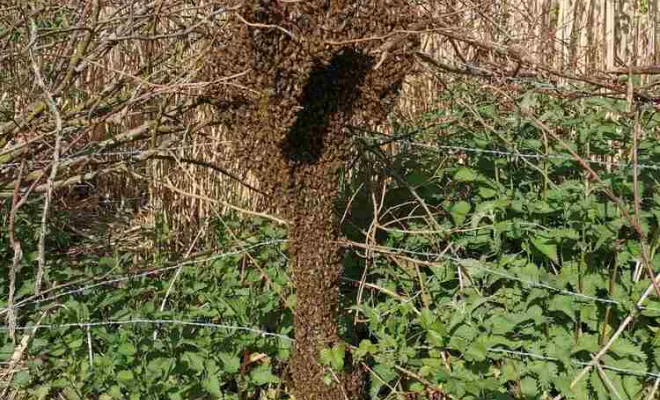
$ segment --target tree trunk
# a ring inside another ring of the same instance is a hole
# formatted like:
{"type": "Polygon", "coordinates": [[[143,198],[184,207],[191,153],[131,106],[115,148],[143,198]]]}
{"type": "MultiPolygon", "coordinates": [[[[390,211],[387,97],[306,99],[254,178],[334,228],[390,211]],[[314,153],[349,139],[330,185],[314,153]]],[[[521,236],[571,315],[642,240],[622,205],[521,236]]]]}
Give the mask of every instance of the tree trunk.
{"type": "Polygon", "coordinates": [[[302,187],[299,191],[295,200],[296,215],[290,233],[293,254],[292,267],[296,296],[296,303],[294,319],[296,343],[292,364],[292,371],[295,384],[296,399],[305,400],[333,400],[354,399],[358,397],[359,379],[355,374],[339,372],[329,372],[318,361],[319,352],[325,347],[331,347],[340,341],[337,330],[339,295],[339,280],[341,273],[341,260],[337,243],[336,221],[333,215],[333,200],[326,194],[309,187],[302,187]],[[331,385],[323,384],[323,377],[327,372],[334,378],[331,385]]]}

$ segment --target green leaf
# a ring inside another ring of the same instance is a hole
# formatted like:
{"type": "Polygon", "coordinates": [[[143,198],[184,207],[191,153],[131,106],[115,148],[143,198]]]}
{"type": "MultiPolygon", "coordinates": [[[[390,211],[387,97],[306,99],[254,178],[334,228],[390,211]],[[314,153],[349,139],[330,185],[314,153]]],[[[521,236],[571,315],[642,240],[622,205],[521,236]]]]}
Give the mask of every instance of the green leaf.
{"type": "Polygon", "coordinates": [[[270,364],[262,364],[255,368],[250,371],[250,379],[254,384],[258,386],[272,383],[273,384],[279,383],[279,378],[273,374],[272,375],[270,364]]]}
{"type": "Polygon", "coordinates": [[[157,377],[163,376],[167,374],[172,366],[173,362],[173,359],[164,357],[157,357],[149,362],[147,365],[147,370],[152,376],[157,377]]]}
{"type": "Polygon", "coordinates": [[[487,199],[495,197],[497,194],[497,190],[494,189],[489,187],[484,186],[480,186],[478,190],[479,196],[483,198],[483,199],[487,199]]]}
{"type": "Polygon", "coordinates": [[[339,343],[331,348],[326,348],[321,350],[320,359],[321,363],[330,367],[335,370],[339,370],[343,369],[344,365],[344,360],[346,344],[339,343]]]}
{"type": "Polygon", "coordinates": [[[563,295],[555,295],[551,300],[548,305],[548,309],[552,311],[556,311],[561,312],[566,315],[574,321],[575,321],[575,315],[576,305],[571,297],[563,295]]]}
{"type": "Polygon", "coordinates": [[[30,382],[31,381],[31,377],[29,371],[20,371],[16,373],[15,373],[12,379],[11,384],[13,388],[20,389],[26,387],[30,382]]]}
{"type": "Polygon", "coordinates": [[[574,353],[581,351],[586,351],[590,353],[596,353],[600,350],[601,346],[599,340],[598,335],[594,334],[583,334],[578,338],[576,347],[573,350],[574,353]]]}
{"type": "Polygon", "coordinates": [[[355,356],[359,358],[359,357],[363,357],[369,354],[370,354],[374,353],[378,351],[378,347],[368,339],[363,339],[360,343],[358,349],[355,350],[355,356]]]}
{"type": "Polygon", "coordinates": [[[183,361],[187,364],[189,368],[197,372],[202,372],[204,369],[204,358],[199,354],[191,352],[185,352],[181,357],[183,361]]]}
{"type": "Polygon", "coordinates": [[[528,376],[521,380],[520,384],[521,392],[528,398],[535,398],[539,394],[539,387],[536,379],[528,376]]]}
{"type": "Polygon", "coordinates": [[[80,348],[83,344],[83,338],[77,338],[79,339],[75,339],[68,343],[68,345],[71,349],[75,349],[80,348]]]}
{"type": "Polygon", "coordinates": [[[486,355],[488,348],[486,343],[486,339],[484,336],[480,336],[480,337],[470,344],[465,354],[465,359],[469,361],[482,361],[486,359],[486,355]]]}
{"type": "Polygon", "coordinates": [[[218,355],[223,364],[224,370],[229,373],[235,373],[239,371],[241,363],[240,359],[238,356],[223,352],[219,352],[218,355]]]}
{"type": "Polygon", "coordinates": [[[557,249],[557,245],[551,241],[546,238],[542,237],[535,237],[531,239],[531,242],[536,249],[556,264],[559,264],[557,249]]]}
{"type": "Polygon", "coordinates": [[[610,348],[611,352],[620,356],[630,356],[635,357],[639,359],[645,360],[646,356],[640,347],[634,344],[629,340],[625,338],[621,337],[614,342],[610,348]]]}
{"type": "MultiPolygon", "coordinates": [[[[36,397],[39,400],[44,400],[49,397],[48,396],[51,390],[51,386],[48,384],[43,384],[45,385],[41,385],[35,389],[33,393],[36,397]]],[[[108,399],[111,400],[113,399],[108,399]]]]}
{"type": "Polygon", "coordinates": [[[454,180],[458,181],[459,182],[471,182],[475,181],[478,177],[478,173],[472,169],[464,167],[460,167],[454,176],[454,180]]]}
{"type": "Polygon", "coordinates": [[[133,380],[134,378],[133,373],[129,370],[122,370],[117,373],[117,381],[121,383],[127,383],[133,380]]]}
{"type": "Polygon", "coordinates": [[[118,349],[117,348],[118,353],[123,354],[121,355],[131,356],[135,354],[137,350],[133,344],[127,342],[120,345],[118,349]]]}
{"type": "Polygon", "coordinates": [[[220,382],[218,376],[214,374],[207,374],[204,378],[202,382],[202,386],[206,392],[218,398],[222,398],[223,394],[220,388],[220,382]]]}
{"type": "Polygon", "coordinates": [[[465,220],[471,209],[470,203],[463,201],[458,201],[450,206],[449,212],[452,217],[455,226],[461,226],[465,220]]]}
{"type": "Polygon", "coordinates": [[[369,392],[371,398],[377,398],[379,392],[382,387],[387,384],[398,376],[396,372],[391,368],[383,364],[377,364],[372,368],[372,372],[371,383],[369,392]]]}
{"type": "Polygon", "coordinates": [[[1,361],[5,361],[9,360],[12,355],[14,351],[14,344],[10,342],[5,344],[0,348],[0,359],[1,361]]]}
{"type": "Polygon", "coordinates": [[[69,386],[70,387],[65,387],[62,392],[63,397],[67,400],[83,400],[83,399],[78,393],[78,391],[73,388],[69,386]]]}

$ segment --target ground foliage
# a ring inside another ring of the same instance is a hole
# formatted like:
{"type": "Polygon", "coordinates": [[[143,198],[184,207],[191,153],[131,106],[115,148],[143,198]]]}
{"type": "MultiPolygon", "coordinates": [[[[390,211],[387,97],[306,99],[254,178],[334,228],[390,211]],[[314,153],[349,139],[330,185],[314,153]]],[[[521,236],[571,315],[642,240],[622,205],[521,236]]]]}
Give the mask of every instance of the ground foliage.
{"type": "MultiPolygon", "coordinates": [[[[539,399],[559,393],[570,399],[638,399],[646,397],[653,381],[647,374],[660,370],[660,302],[653,298],[642,311],[633,306],[650,281],[644,274],[637,282],[632,278],[641,255],[637,235],[613,203],[558,143],[545,136],[530,114],[561,135],[576,152],[614,165],[591,163],[606,184],[633,210],[632,168],[629,164],[633,123],[625,101],[602,98],[560,99],[540,94],[532,87],[523,94],[493,93],[471,84],[457,84],[448,89],[438,111],[410,126],[401,123],[394,133],[398,151],[383,159],[384,143],[393,139],[366,131],[353,139],[358,160],[350,178],[344,178],[344,203],[336,205],[339,216],[349,204],[343,226],[346,248],[344,261],[341,334],[350,346],[337,345],[320,352],[320,360],[333,372],[347,368],[345,356],[349,351],[355,364],[370,373],[366,388],[371,398],[539,399]],[[609,369],[592,372],[571,391],[568,385],[630,312],[638,314],[635,324],[625,331],[602,360],[609,369]],[[373,228],[375,198],[380,205],[377,231],[373,228]],[[369,282],[358,302],[359,280],[369,282]],[[419,200],[435,218],[431,223],[419,200]],[[368,243],[372,248],[365,252],[359,243],[368,243]]],[[[248,331],[208,327],[137,323],[115,326],[43,328],[34,336],[24,368],[14,374],[11,384],[33,398],[169,398],[286,399],[291,385],[287,370],[293,344],[289,340],[248,331]]],[[[17,314],[22,325],[35,321],[48,309],[41,323],[55,324],[140,319],[202,321],[242,327],[293,337],[293,288],[287,267],[286,231],[266,221],[229,218],[217,221],[219,253],[194,255],[199,262],[184,265],[162,312],[160,306],[176,268],[22,306],[17,314]]],[[[153,265],[138,265],[120,249],[104,256],[70,257],[65,253],[78,239],[64,234],[54,237],[45,287],[89,277],[102,280],[136,275],[155,268],[177,267],[174,255],[154,255],[153,265]]],[[[651,258],[657,270],[660,197],[657,184],[660,143],[656,138],[660,118],[650,110],[641,110],[643,137],[639,144],[641,224],[648,237],[651,258]]],[[[26,256],[19,281],[17,302],[31,295],[33,225],[28,209],[16,223],[26,256]]],[[[1,357],[9,358],[14,347],[5,334],[1,357]]],[[[2,258],[11,260],[6,237],[2,236],[2,258]]],[[[91,281],[56,290],[53,294],[95,283],[91,281]]]]}

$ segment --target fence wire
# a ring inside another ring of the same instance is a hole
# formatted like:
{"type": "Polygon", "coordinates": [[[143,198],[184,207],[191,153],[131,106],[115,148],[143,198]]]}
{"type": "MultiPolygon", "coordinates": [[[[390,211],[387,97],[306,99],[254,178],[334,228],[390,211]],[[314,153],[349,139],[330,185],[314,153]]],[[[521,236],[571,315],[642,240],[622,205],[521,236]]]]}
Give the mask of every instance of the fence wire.
{"type": "MultiPolygon", "coordinates": [[[[119,320],[97,321],[55,324],[39,324],[16,327],[16,330],[23,331],[31,330],[35,332],[39,329],[47,329],[52,330],[74,328],[85,329],[112,326],[122,327],[128,325],[161,325],[190,326],[204,328],[249,332],[261,337],[272,337],[286,341],[291,343],[295,343],[295,339],[286,335],[270,332],[255,328],[207,322],[191,321],[172,319],[154,319],[134,318],[136,319],[119,320]]],[[[561,361],[559,358],[521,351],[491,347],[486,350],[492,353],[499,353],[511,356],[518,356],[555,362],[561,361]]],[[[620,368],[601,363],[599,364],[601,368],[618,373],[650,378],[660,378],[660,373],[656,373],[620,368]]],[[[581,366],[586,366],[590,363],[572,359],[570,360],[573,364],[581,366]]],[[[9,326],[0,326],[0,331],[5,331],[9,330],[9,326]]]]}
{"type": "MultiPolygon", "coordinates": [[[[575,158],[569,154],[550,154],[528,153],[515,152],[503,150],[495,150],[453,145],[431,144],[404,140],[406,144],[415,147],[423,148],[436,151],[443,150],[495,156],[503,158],[523,158],[539,160],[549,160],[570,161],[577,162],[575,158]]],[[[77,155],[66,157],[61,157],[59,162],[74,161],[78,159],[127,156],[127,158],[139,158],[146,153],[153,153],[155,150],[128,150],[124,151],[120,151],[93,153],[86,155],[77,155]]],[[[211,147],[220,144],[232,142],[230,141],[220,141],[218,142],[208,142],[191,145],[166,148],[158,151],[160,153],[170,151],[211,147]]],[[[610,167],[615,167],[624,169],[633,167],[632,163],[611,162],[584,158],[584,161],[589,164],[610,167]]],[[[652,164],[638,163],[638,169],[660,170],[660,165],[656,164],[652,164]]],[[[0,167],[17,168],[21,163],[12,162],[10,163],[0,163],[0,167]]],[[[38,161],[31,164],[34,166],[47,166],[51,161],[38,161]]],[[[409,136],[401,135],[402,139],[409,136]]]]}

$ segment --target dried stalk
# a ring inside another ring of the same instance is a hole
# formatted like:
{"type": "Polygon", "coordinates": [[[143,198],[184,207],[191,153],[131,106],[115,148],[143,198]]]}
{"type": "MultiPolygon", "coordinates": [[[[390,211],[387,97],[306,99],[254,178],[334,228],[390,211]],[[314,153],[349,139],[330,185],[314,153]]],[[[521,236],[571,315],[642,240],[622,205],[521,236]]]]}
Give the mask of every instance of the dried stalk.
{"type": "Polygon", "coordinates": [[[53,182],[55,181],[59,164],[60,151],[62,136],[62,119],[56,103],[43,78],[39,67],[33,53],[33,46],[37,38],[37,29],[34,20],[29,21],[30,27],[31,39],[28,47],[28,51],[36,81],[38,85],[43,91],[47,103],[55,120],[56,127],[55,138],[55,144],[53,152],[53,162],[50,174],[47,180],[46,187],[47,185],[41,221],[41,226],[38,243],[38,253],[37,257],[38,263],[38,267],[35,279],[35,295],[40,294],[45,267],[45,241],[47,230],[47,221],[53,193],[53,182]]]}

